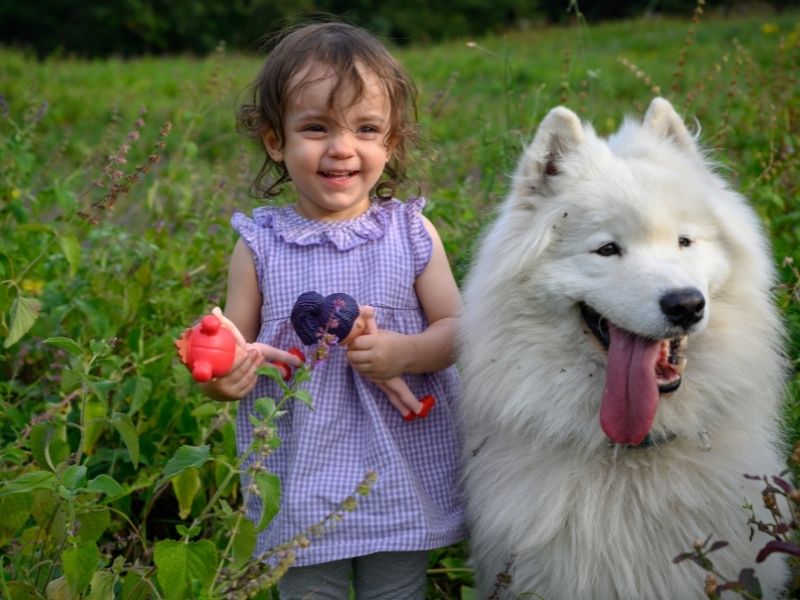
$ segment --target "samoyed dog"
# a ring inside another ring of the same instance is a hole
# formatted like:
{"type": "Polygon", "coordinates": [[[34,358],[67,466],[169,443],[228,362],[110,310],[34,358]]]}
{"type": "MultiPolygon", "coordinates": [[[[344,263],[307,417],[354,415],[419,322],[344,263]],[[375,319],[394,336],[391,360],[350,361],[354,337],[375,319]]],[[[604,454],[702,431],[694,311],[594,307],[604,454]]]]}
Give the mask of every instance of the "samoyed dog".
{"type": "MultiPolygon", "coordinates": [[[[616,134],[602,140],[570,110],[558,106],[547,115],[517,166],[509,196],[483,238],[465,288],[465,307],[460,330],[461,364],[464,378],[463,421],[467,446],[465,476],[472,551],[480,597],[566,599],[704,599],[704,572],[689,561],[674,565],[672,559],[710,535],[731,545],[709,555],[720,574],[735,580],[742,568],[753,567],[765,537],[749,538],[747,502],[759,511],[763,484],[742,475],[778,475],[784,467],[778,419],[785,375],[781,323],[771,298],[774,270],[765,235],[752,208],[719,177],[668,100],[655,98],[642,121],[627,120],[616,134]]],[[[778,595],[787,578],[786,564],[774,554],[755,570],[767,597],[778,595]]]]}

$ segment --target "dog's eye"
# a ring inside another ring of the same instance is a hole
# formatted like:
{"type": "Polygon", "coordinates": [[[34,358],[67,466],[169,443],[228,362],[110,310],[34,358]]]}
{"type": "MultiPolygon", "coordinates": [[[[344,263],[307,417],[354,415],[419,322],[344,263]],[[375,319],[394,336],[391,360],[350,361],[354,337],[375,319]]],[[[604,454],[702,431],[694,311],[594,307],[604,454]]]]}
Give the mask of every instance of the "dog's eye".
{"type": "Polygon", "coordinates": [[[614,242],[610,242],[605,244],[593,252],[599,255],[605,257],[616,255],[620,255],[621,251],[620,247],[614,242]]]}
{"type": "Polygon", "coordinates": [[[693,243],[693,241],[689,238],[685,236],[680,236],[678,240],[679,243],[679,247],[685,248],[686,247],[690,247],[693,243]]]}

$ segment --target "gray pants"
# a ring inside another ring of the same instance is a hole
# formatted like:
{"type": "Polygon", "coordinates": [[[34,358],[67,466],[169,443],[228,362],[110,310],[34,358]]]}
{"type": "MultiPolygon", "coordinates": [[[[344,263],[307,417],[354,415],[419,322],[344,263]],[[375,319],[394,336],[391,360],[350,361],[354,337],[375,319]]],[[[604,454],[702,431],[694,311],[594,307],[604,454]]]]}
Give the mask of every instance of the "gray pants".
{"type": "Polygon", "coordinates": [[[358,557],[314,565],[290,568],[278,585],[281,600],[348,600],[349,596],[351,571],[356,600],[425,600],[428,551],[416,552],[384,552],[358,557]]]}

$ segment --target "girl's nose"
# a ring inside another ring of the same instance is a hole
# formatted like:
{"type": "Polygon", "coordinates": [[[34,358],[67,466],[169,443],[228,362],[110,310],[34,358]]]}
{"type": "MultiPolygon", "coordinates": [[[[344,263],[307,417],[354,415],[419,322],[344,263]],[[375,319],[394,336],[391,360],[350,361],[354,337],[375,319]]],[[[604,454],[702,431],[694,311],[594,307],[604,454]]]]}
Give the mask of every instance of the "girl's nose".
{"type": "Polygon", "coordinates": [[[331,136],[328,148],[328,155],[337,158],[346,158],[353,155],[352,131],[340,130],[331,136]]]}

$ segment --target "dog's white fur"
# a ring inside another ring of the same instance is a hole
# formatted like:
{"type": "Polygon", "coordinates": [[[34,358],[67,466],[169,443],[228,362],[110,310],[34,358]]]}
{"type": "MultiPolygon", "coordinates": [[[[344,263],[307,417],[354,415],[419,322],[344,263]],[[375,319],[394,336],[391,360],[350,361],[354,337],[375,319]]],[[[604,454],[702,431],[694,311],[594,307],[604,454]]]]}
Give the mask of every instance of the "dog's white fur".
{"type": "MultiPolygon", "coordinates": [[[[778,419],[784,381],[781,323],[771,299],[774,270],[765,235],[752,208],[717,175],[668,101],[655,98],[641,123],[630,119],[608,140],[601,139],[570,110],[558,106],[547,115],[518,165],[509,195],[483,239],[465,289],[465,308],[460,329],[461,365],[464,378],[463,423],[466,440],[466,481],[472,552],[480,598],[499,592],[501,597],[516,598],[528,591],[547,599],[702,599],[704,572],[688,561],[675,565],[671,559],[710,534],[731,544],[710,555],[721,574],[736,579],[741,568],[750,567],[766,539],[758,534],[750,543],[745,500],[759,510],[762,484],[744,479],[743,474],[776,475],[784,469],[778,419]],[[579,303],[586,302],[614,324],[645,337],[659,339],[677,335],[659,308],[659,299],[666,291],[688,287],[702,291],[707,303],[702,320],[690,328],[682,384],[676,392],[661,395],[650,435],[661,442],[646,448],[612,446],[600,426],[598,415],[606,374],[606,353],[580,316],[579,303]],[[612,240],[622,249],[620,255],[602,256],[595,251],[612,240]],[[497,574],[508,572],[512,583],[498,585],[497,574]]],[[[773,554],[756,571],[767,596],[775,595],[786,580],[785,562],[773,554]]]]}

